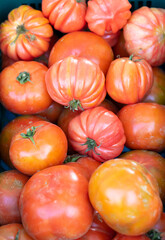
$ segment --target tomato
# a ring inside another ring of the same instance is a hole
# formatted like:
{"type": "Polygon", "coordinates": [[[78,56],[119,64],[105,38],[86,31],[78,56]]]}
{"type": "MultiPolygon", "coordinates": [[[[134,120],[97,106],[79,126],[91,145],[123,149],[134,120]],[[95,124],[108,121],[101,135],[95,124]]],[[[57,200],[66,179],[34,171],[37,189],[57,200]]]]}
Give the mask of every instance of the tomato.
{"type": "Polygon", "coordinates": [[[153,228],[154,229],[158,230],[160,232],[165,233],[165,212],[162,212],[161,217],[160,218],[156,224],[153,228]]]}
{"type": "Polygon", "coordinates": [[[135,57],[131,54],[130,58],[119,58],[113,61],[112,62],[109,68],[108,72],[106,76],[106,88],[108,93],[111,98],[117,102],[125,104],[131,104],[139,102],[148,94],[153,84],[153,74],[151,66],[144,60],[140,59],[139,57],[135,57]]]}
{"type": "Polygon", "coordinates": [[[157,8],[151,8],[144,6],[134,11],[131,17],[128,22],[124,28],[124,36],[126,44],[126,48],[129,54],[134,54],[139,56],[143,58],[150,64],[153,66],[159,66],[165,62],[165,9],[157,8]]]}
{"type": "Polygon", "coordinates": [[[123,33],[123,31],[121,31],[117,44],[113,47],[113,50],[115,58],[122,57],[129,57],[129,55],[126,49],[125,45],[125,41],[123,33]]]}
{"type": "Polygon", "coordinates": [[[76,117],[71,120],[68,128],[69,140],[74,150],[81,154],[87,154],[91,157],[99,161],[103,162],[111,158],[116,157],[121,153],[124,147],[125,139],[124,130],[121,122],[116,115],[112,112],[102,107],[94,107],[96,108],[86,110],[76,117]]]}
{"type": "Polygon", "coordinates": [[[116,158],[105,162],[95,170],[90,179],[89,184],[89,197],[94,209],[96,209],[102,217],[106,224],[107,224],[113,229],[117,232],[126,235],[135,236],[144,234],[154,226],[159,219],[162,211],[162,204],[161,200],[159,196],[159,191],[157,183],[154,177],[140,164],[134,161],[116,158]]]}
{"type": "Polygon", "coordinates": [[[107,42],[101,37],[91,32],[80,31],[76,31],[76,32],[69,33],[60,38],[55,44],[50,53],[49,60],[49,67],[55,63],[56,62],[64,58],[72,55],[78,57],[83,57],[88,59],[99,65],[102,71],[106,74],[110,64],[113,59],[113,52],[111,48],[107,42]]]}
{"type": "Polygon", "coordinates": [[[75,31],[80,30],[84,27],[86,23],[85,19],[86,9],[87,8],[85,0],[62,0],[58,1],[48,0],[42,0],[42,11],[45,17],[49,19],[50,23],[54,26],[55,29],[65,33],[71,32],[75,31]]]}
{"type": "Polygon", "coordinates": [[[53,30],[48,20],[44,17],[42,11],[36,10],[31,7],[27,5],[21,5],[21,6],[12,10],[8,15],[8,20],[4,21],[1,25],[0,44],[1,51],[9,57],[15,60],[31,60],[42,55],[42,54],[48,50],[50,39],[53,35],[53,30]]]}
{"type": "Polygon", "coordinates": [[[43,170],[33,175],[29,180],[25,186],[21,194],[20,201],[20,209],[22,220],[23,225],[25,229],[32,238],[39,240],[48,240],[71,239],[75,239],[80,237],[86,233],[89,229],[92,223],[93,219],[93,209],[89,201],[88,194],[88,183],[87,179],[74,168],[70,166],[66,165],[58,165],[43,170]]]}
{"type": "Polygon", "coordinates": [[[45,77],[46,85],[49,94],[53,100],[63,105],[68,107],[72,110],[85,109],[97,106],[103,101],[106,95],[105,82],[105,78],[103,73],[100,69],[98,65],[90,61],[85,58],[71,56],[60,60],[51,66],[47,72],[45,77]]]}
{"type": "Polygon", "coordinates": [[[9,149],[12,138],[15,134],[22,130],[27,126],[37,121],[41,120],[41,118],[37,116],[27,115],[22,115],[24,116],[19,116],[14,119],[7,124],[2,130],[0,134],[0,157],[6,164],[12,168],[14,168],[13,164],[11,162],[9,155],[9,149]]]}
{"type": "Polygon", "coordinates": [[[54,124],[44,121],[39,121],[30,125],[19,132],[13,137],[10,146],[9,152],[10,158],[14,167],[24,174],[31,175],[40,170],[51,166],[63,163],[66,157],[67,151],[67,140],[65,135],[61,128],[54,124]]]}
{"type": "Polygon", "coordinates": [[[114,33],[111,31],[107,32],[106,30],[104,34],[102,37],[102,38],[106,40],[111,47],[115,46],[117,43],[120,35],[120,31],[119,31],[115,33],[114,33]]]}
{"type": "Polygon", "coordinates": [[[18,207],[19,199],[20,195],[23,188],[28,179],[29,178],[25,175],[24,175],[16,170],[8,170],[10,171],[1,172],[0,175],[0,225],[3,225],[11,223],[19,223],[21,222],[21,218],[19,210],[19,205],[18,207]]]}
{"type": "Polygon", "coordinates": [[[51,105],[52,101],[47,91],[45,81],[45,75],[48,69],[47,67],[40,63],[33,61],[28,62],[24,61],[18,61],[2,70],[0,77],[0,93],[1,101],[4,107],[8,110],[15,113],[20,114],[34,114],[41,111],[46,109],[51,105]]]}
{"type": "Polygon", "coordinates": [[[133,236],[129,236],[123,235],[118,233],[113,239],[114,240],[150,240],[150,238],[149,238],[145,235],[133,236]]]}
{"type": "Polygon", "coordinates": [[[125,106],[118,112],[118,116],[122,123],[124,128],[124,130],[126,137],[126,146],[129,148],[139,150],[137,149],[150,150],[160,152],[164,150],[165,148],[165,130],[164,132],[165,126],[165,106],[154,103],[139,103],[125,106]]]}
{"type": "Polygon", "coordinates": [[[151,151],[141,150],[135,150],[124,153],[119,157],[122,158],[132,160],[137,162],[141,164],[145,167],[146,167],[149,172],[154,176],[158,183],[160,192],[160,196],[163,202],[165,201],[165,158],[164,158],[159,154],[155,152],[151,151]]]}
{"type": "Polygon", "coordinates": [[[153,240],[156,239],[154,240],[158,239],[165,240],[165,212],[162,212],[161,216],[157,223],[156,224],[147,234],[148,237],[153,240]]]}
{"type": "Polygon", "coordinates": [[[17,223],[12,223],[14,224],[9,224],[1,226],[0,227],[0,240],[33,240],[25,231],[22,225],[17,223]]]}
{"type": "Polygon", "coordinates": [[[101,36],[105,34],[105,31],[111,31],[115,33],[121,29],[123,28],[123,27],[127,22],[131,15],[131,10],[130,12],[131,5],[128,0],[120,0],[116,1],[110,0],[106,0],[106,2],[103,0],[90,0],[88,3],[87,13],[85,18],[88,24],[88,28],[93,32],[101,36]]]}
{"type": "Polygon", "coordinates": [[[149,93],[143,100],[143,102],[154,102],[160,104],[165,105],[165,71],[164,71],[160,68],[156,67],[153,67],[154,83],[149,93]]]}

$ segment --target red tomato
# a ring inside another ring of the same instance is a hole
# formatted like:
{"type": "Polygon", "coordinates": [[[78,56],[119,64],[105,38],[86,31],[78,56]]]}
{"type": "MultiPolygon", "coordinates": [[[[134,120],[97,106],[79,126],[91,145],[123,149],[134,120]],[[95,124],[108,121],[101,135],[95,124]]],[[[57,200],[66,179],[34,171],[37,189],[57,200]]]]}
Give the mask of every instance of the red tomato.
{"type": "Polygon", "coordinates": [[[60,38],[55,44],[50,53],[49,62],[49,67],[55,63],[56,62],[64,58],[72,55],[78,57],[83,57],[88,59],[99,65],[102,71],[106,74],[110,64],[113,59],[113,53],[111,48],[107,42],[101,37],[96,34],[89,32],[81,31],[77,31],[75,32],[69,33],[60,38]]]}
{"type": "Polygon", "coordinates": [[[129,236],[123,235],[118,233],[113,239],[114,240],[150,240],[150,238],[149,238],[145,235],[133,236],[129,236]]]}
{"type": "Polygon", "coordinates": [[[75,31],[80,30],[84,27],[86,23],[85,19],[86,9],[87,8],[85,0],[62,0],[58,1],[50,0],[42,0],[42,11],[45,17],[49,19],[50,23],[54,26],[55,29],[65,33],[71,32],[75,31]]]}
{"type": "Polygon", "coordinates": [[[165,106],[154,103],[139,103],[125,106],[118,112],[118,116],[122,123],[124,128],[124,130],[126,137],[126,145],[128,148],[135,149],[151,150],[159,152],[163,151],[165,148],[165,130],[164,132],[165,126],[165,106]]]}
{"type": "Polygon", "coordinates": [[[130,58],[119,58],[113,61],[110,65],[108,72],[106,76],[106,88],[108,93],[111,98],[117,102],[125,104],[131,104],[139,102],[148,94],[153,84],[153,74],[151,66],[146,61],[132,55],[131,54],[130,58]]]}
{"type": "Polygon", "coordinates": [[[139,56],[143,58],[150,64],[153,66],[159,66],[165,62],[165,36],[164,38],[165,30],[165,9],[157,8],[151,8],[144,6],[134,11],[131,17],[128,22],[124,28],[124,36],[126,44],[126,48],[129,54],[134,54],[139,56]]]}
{"type": "Polygon", "coordinates": [[[98,167],[92,175],[89,182],[89,197],[91,202],[93,206],[99,213],[102,217],[106,224],[107,224],[113,229],[117,232],[126,235],[135,236],[144,234],[154,226],[159,219],[162,211],[162,204],[161,200],[159,196],[159,191],[157,183],[154,177],[140,164],[136,162],[123,159],[113,159],[103,163],[102,165],[98,167]]]}
{"type": "Polygon", "coordinates": [[[7,124],[2,130],[0,136],[0,157],[6,164],[12,168],[14,168],[13,164],[11,162],[9,155],[9,149],[12,138],[15,134],[22,130],[29,125],[33,123],[41,120],[41,118],[37,116],[28,115],[25,115],[17,117],[7,124]]]}
{"type": "Polygon", "coordinates": [[[69,140],[74,150],[81,154],[87,154],[91,157],[99,161],[103,162],[119,155],[123,151],[125,141],[125,137],[123,127],[121,122],[116,115],[112,112],[102,107],[98,107],[84,111],[79,115],[71,120],[68,128],[69,140]]]}
{"type": "Polygon", "coordinates": [[[52,239],[54,240],[65,239],[75,239],[80,237],[86,233],[89,229],[92,223],[93,219],[93,209],[89,201],[88,194],[88,183],[87,179],[74,168],[70,166],[64,165],[60,165],[45,169],[33,175],[27,183],[24,188],[21,194],[20,201],[20,209],[22,220],[23,225],[25,229],[32,238],[39,240],[48,240],[52,239]]]}
{"type": "Polygon", "coordinates": [[[126,49],[125,45],[125,41],[123,33],[123,31],[121,31],[117,44],[113,47],[113,50],[115,58],[122,57],[129,57],[129,55],[126,49]]]}
{"type": "Polygon", "coordinates": [[[106,40],[111,47],[115,46],[117,43],[120,35],[120,31],[119,31],[115,33],[114,33],[111,31],[107,32],[106,30],[104,34],[102,37],[102,38],[106,40]]]}
{"type": "Polygon", "coordinates": [[[33,240],[25,231],[22,225],[21,224],[13,223],[14,224],[9,224],[1,226],[0,227],[0,240],[33,240]]]}
{"type": "Polygon", "coordinates": [[[21,172],[28,175],[31,175],[40,170],[51,166],[63,163],[66,157],[67,151],[67,140],[65,135],[61,128],[54,124],[44,121],[39,121],[30,125],[19,132],[13,137],[10,146],[9,152],[10,158],[14,166],[21,172]]]}
{"type": "Polygon", "coordinates": [[[19,205],[18,207],[19,199],[20,195],[23,188],[28,179],[28,177],[19,172],[15,170],[8,170],[10,171],[1,172],[0,175],[0,225],[3,225],[11,223],[19,223],[21,222],[21,218],[19,210],[19,205]]]}
{"type": "Polygon", "coordinates": [[[60,60],[51,66],[47,72],[45,77],[46,85],[49,94],[53,100],[63,105],[68,107],[72,110],[85,109],[97,106],[103,101],[106,95],[105,82],[105,78],[103,73],[100,69],[98,65],[90,61],[85,58],[71,56],[60,60]]]}
{"type": "Polygon", "coordinates": [[[8,20],[4,21],[1,25],[0,44],[1,51],[10,58],[17,60],[31,60],[42,55],[42,54],[48,50],[50,38],[53,36],[53,30],[48,20],[44,17],[42,11],[36,10],[31,7],[27,5],[21,5],[21,6],[11,11],[8,16],[8,20]]]}
{"type": "Polygon", "coordinates": [[[34,114],[41,111],[46,109],[51,105],[52,101],[47,91],[45,81],[45,75],[48,69],[47,67],[40,63],[33,61],[28,62],[26,61],[18,61],[9,66],[2,70],[0,77],[0,95],[1,101],[5,108],[12,112],[19,114],[34,114]]]}
{"type": "Polygon", "coordinates": [[[103,1],[105,0],[90,0],[88,3],[87,13],[85,18],[88,24],[89,29],[93,32],[99,35],[103,36],[105,33],[105,31],[111,31],[115,33],[121,29],[123,28],[123,27],[127,22],[131,15],[131,10],[130,12],[131,5],[128,0],[120,0],[116,1],[110,0],[103,1]]]}

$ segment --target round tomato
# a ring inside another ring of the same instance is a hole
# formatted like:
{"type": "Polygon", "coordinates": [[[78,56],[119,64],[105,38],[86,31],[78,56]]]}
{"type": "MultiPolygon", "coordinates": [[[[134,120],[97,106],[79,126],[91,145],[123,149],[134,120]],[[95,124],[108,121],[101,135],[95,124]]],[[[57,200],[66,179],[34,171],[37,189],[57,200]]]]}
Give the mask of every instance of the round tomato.
{"type": "Polygon", "coordinates": [[[9,167],[14,168],[9,156],[9,149],[12,138],[15,134],[22,130],[29,125],[37,121],[40,121],[41,119],[41,118],[37,116],[27,115],[22,115],[24,116],[19,116],[14,119],[5,126],[2,130],[0,134],[0,157],[9,167]]]}
{"type": "Polygon", "coordinates": [[[129,236],[123,235],[118,233],[113,239],[114,240],[150,240],[150,238],[145,235],[133,236],[129,236]]]}
{"type": "Polygon", "coordinates": [[[125,57],[129,57],[129,55],[126,49],[125,45],[125,41],[123,33],[123,31],[121,31],[117,44],[113,47],[113,50],[115,58],[122,57],[120,58],[125,57]]]}
{"type": "Polygon", "coordinates": [[[5,108],[12,112],[19,114],[34,114],[41,111],[46,109],[51,105],[52,101],[47,91],[45,81],[45,75],[48,69],[47,67],[40,63],[33,61],[18,61],[2,70],[0,77],[0,95],[1,101],[5,108]]]}
{"type": "Polygon", "coordinates": [[[51,166],[63,163],[66,157],[67,151],[67,140],[65,135],[61,128],[54,124],[44,121],[39,121],[30,125],[19,132],[13,137],[10,146],[9,152],[10,158],[14,167],[24,174],[31,175],[40,170],[51,166]]]}
{"type": "Polygon", "coordinates": [[[147,171],[145,167],[138,163],[133,161],[122,159],[113,159],[103,163],[102,165],[97,168],[91,177],[89,183],[89,197],[91,202],[93,206],[99,213],[102,217],[106,224],[107,224],[113,229],[117,232],[126,235],[135,236],[139,235],[144,234],[154,226],[159,219],[162,211],[162,204],[161,200],[159,196],[159,191],[157,183],[154,177],[147,171]]]}
{"type": "Polygon", "coordinates": [[[52,240],[66,239],[70,240],[78,238],[84,235],[89,229],[93,220],[93,210],[88,197],[88,180],[74,168],[66,165],[60,165],[58,166],[54,166],[43,170],[33,175],[26,184],[21,194],[20,201],[20,209],[23,225],[28,234],[33,238],[39,240],[47,240],[54,239],[52,240]]]}
{"type": "Polygon", "coordinates": [[[50,67],[45,76],[46,86],[49,94],[53,100],[63,105],[68,107],[72,110],[85,109],[97,106],[103,101],[106,95],[105,82],[105,78],[103,73],[100,69],[98,65],[90,61],[85,58],[77,57],[70,56],[58,61],[50,67]]]}
{"type": "Polygon", "coordinates": [[[18,207],[19,199],[20,195],[23,188],[28,179],[29,178],[16,170],[8,170],[10,171],[1,172],[0,175],[0,225],[3,225],[11,223],[19,223],[21,222],[21,218],[19,210],[19,205],[18,207]]]}
{"type": "Polygon", "coordinates": [[[141,59],[132,55],[131,54],[130,58],[119,58],[113,61],[110,65],[108,72],[106,76],[106,88],[108,93],[111,98],[117,102],[125,104],[132,104],[138,102],[140,102],[147,94],[151,88],[153,84],[153,74],[151,66],[144,60],[141,59]]]}
{"type": "Polygon", "coordinates": [[[76,32],[69,33],[60,38],[55,44],[50,53],[49,62],[49,67],[55,63],[56,62],[66,57],[70,56],[83,57],[88,59],[99,65],[102,71],[106,74],[110,64],[113,59],[113,53],[111,48],[109,44],[101,37],[91,32],[80,31],[76,31],[76,32]]]}
{"type": "Polygon", "coordinates": [[[165,148],[165,130],[164,132],[165,126],[165,106],[154,103],[139,103],[125,106],[118,112],[118,116],[122,123],[124,128],[124,130],[126,137],[126,146],[129,148],[139,150],[137,149],[150,150],[160,152],[164,150],[165,148]]]}
{"type": "Polygon", "coordinates": [[[87,154],[91,157],[99,161],[103,162],[119,155],[122,151],[124,147],[125,139],[124,130],[121,122],[116,115],[112,112],[102,107],[94,107],[96,108],[86,110],[76,117],[71,120],[68,128],[69,140],[74,150],[81,154],[87,154]]]}
{"type": "Polygon", "coordinates": [[[111,31],[107,32],[106,30],[104,34],[102,37],[102,38],[106,40],[111,47],[115,46],[117,43],[120,35],[120,31],[119,31],[115,33],[114,33],[111,31]]]}
{"type": "Polygon", "coordinates": [[[1,25],[0,44],[1,51],[9,57],[15,60],[31,60],[42,55],[42,54],[48,50],[50,38],[53,36],[53,30],[48,20],[44,17],[42,12],[31,7],[27,5],[22,5],[17,8],[12,10],[8,15],[8,20],[4,21],[1,25]]]}

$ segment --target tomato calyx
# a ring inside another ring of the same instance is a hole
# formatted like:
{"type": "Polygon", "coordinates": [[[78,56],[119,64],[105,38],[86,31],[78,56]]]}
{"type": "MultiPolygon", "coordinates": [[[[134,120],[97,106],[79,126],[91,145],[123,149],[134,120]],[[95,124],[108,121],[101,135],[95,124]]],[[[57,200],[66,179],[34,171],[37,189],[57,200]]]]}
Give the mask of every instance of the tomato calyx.
{"type": "Polygon", "coordinates": [[[25,28],[24,24],[20,24],[22,25],[18,25],[16,28],[16,38],[10,43],[12,44],[16,43],[17,40],[21,34],[22,34],[26,36],[24,37],[30,41],[34,41],[36,39],[35,35],[31,34],[27,35],[26,33],[29,31],[25,28]]]}
{"type": "Polygon", "coordinates": [[[70,162],[76,162],[79,158],[83,157],[87,157],[87,155],[84,155],[74,154],[72,155],[68,155],[64,161],[64,164],[70,162]]]}
{"type": "Polygon", "coordinates": [[[77,3],[82,3],[80,2],[85,3],[85,0],[76,0],[77,3]]]}
{"type": "Polygon", "coordinates": [[[151,230],[148,232],[147,232],[146,236],[147,234],[147,238],[148,237],[152,240],[161,240],[162,239],[161,234],[162,233],[157,230],[153,229],[151,230]]]}
{"type": "Polygon", "coordinates": [[[84,151],[87,152],[91,150],[93,150],[93,151],[96,155],[100,155],[101,154],[97,153],[96,154],[95,147],[99,147],[98,148],[102,145],[100,144],[101,145],[97,145],[96,141],[93,139],[87,137],[87,141],[84,143],[80,145],[84,146],[82,145],[86,145],[89,147],[84,151]]]}
{"type": "Polygon", "coordinates": [[[17,82],[18,80],[20,84],[25,84],[27,82],[31,82],[32,83],[31,79],[30,81],[30,76],[29,72],[20,72],[16,79],[17,79],[17,82]]]}
{"type": "Polygon", "coordinates": [[[68,108],[74,112],[74,110],[79,110],[79,108],[82,110],[84,110],[81,104],[80,100],[78,100],[74,99],[70,101],[67,107],[66,105],[65,108],[68,108]]]}
{"type": "Polygon", "coordinates": [[[20,231],[19,229],[14,240],[19,240],[19,235],[20,231]]]}
{"type": "Polygon", "coordinates": [[[21,138],[25,138],[26,140],[26,138],[30,139],[33,144],[35,145],[35,143],[34,138],[33,138],[36,132],[36,128],[43,126],[42,125],[38,126],[35,127],[33,125],[32,127],[27,129],[27,133],[26,134],[24,133],[19,134],[23,137],[21,138]]]}
{"type": "Polygon", "coordinates": [[[130,60],[134,62],[139,62],[144,59],[139,59],[141,58],[134,60],[133,60],[134,54],[132,54],[131,56],[130,54],[129,60],[130,60]]]}

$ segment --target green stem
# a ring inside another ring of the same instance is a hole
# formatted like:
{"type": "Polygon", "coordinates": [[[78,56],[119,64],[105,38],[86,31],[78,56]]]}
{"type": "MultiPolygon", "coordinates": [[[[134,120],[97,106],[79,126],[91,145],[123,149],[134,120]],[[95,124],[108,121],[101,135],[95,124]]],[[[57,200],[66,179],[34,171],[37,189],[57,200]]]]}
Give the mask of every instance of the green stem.
{"type": "Polygon", "coordinates": [[[15,240],[18,240],[19,239],[19,235],[20,231],[19,229],[16,235],[15,240]]]}
{"type": "Polygon", "coordinates": [[[30,76],[29,72],[20,72],[16,79],[17,79],[17,82],[18,80],[20,84],[25,84],[27,82],[31,82],[32,83],[31,79],[30,81],[30,76]]]}
{"type": "Polygon", "coordinates": [[[87,141],[83,144],[80,145],[84,146],[82,145],[86,145],[89,147],[84,151],[87,152],[91,150],[93,150],[93,152],[98,155],[101,155],[98,153],[96,153],[95,148],[95,147],[99,147],[98,148],[102,145],[100,144],[101,145],[97,145],[96,141],[90,138],[87,138],[87,141]]]}
{"type": "Polygon", "coordinates": [[[17,40],[21,34],[24,34],[29,31],[24,27],[24,24],[20,25],[19,24],[16,28],[16,39],[15,37],[14,42],[13,40],[11,44],[14,44],[17,40]]]}
{"type": "Polygon", "coordinates": [[[132,55],[134,54],[130,55],[129,60],[132,60],[134,55],[132,55]]]}
{"type": "Polygon", "coordinates": [[[148,232],[147,232],[146,236],[147,234],[147,238],[148,237],[152,240],[161,240],[162,239],[161,234],[158,230],[153,229],[151,230],[148,232]]]}
{"type": "Polygon", "coordinates": [[[70,111],[71,109],[74,113],[74,110],[79,110],[79,108],[82,110],[84,110],[81,104],[80,100],[78,100],[74,99],[70,101],[67,107],[66,105],[65,108],[70,108],[70,111]]]}
{"type": "Polygon", "coordinates": [[[134,55],[132,55],[134,54],[130,55],[129,60],[133,61],[134,62],[138,62],[144,59],[139,59],[133,60],[134,55]]]}
{"type": "Polygon", "coordinates": [[[76,162],[79,158],[86,157],[88,156],[86,155],[72,154],[74,155],[68,155],[65,160],[64,163],[72,162],[76,162]]]}
{"type": "Polygon", "coordinates": [[[26,138],[30,139],[33,144],[35,145],[35,143],[34,138],[33,138],[36,132],[36,128],[43,126],[41,125],[39,126],[35,126],[37,127],[32,126],[32,127],[27,129],[27,133],[26,134],[24,133],[19,134],[23,137],[22,138],[26,139],[26,138]]]}

